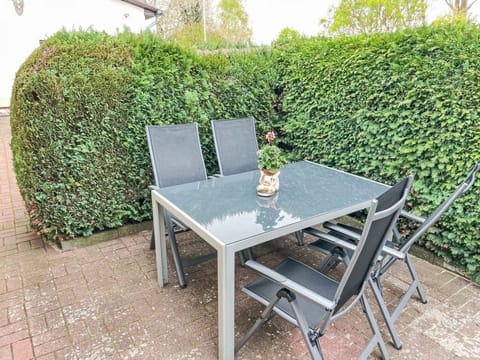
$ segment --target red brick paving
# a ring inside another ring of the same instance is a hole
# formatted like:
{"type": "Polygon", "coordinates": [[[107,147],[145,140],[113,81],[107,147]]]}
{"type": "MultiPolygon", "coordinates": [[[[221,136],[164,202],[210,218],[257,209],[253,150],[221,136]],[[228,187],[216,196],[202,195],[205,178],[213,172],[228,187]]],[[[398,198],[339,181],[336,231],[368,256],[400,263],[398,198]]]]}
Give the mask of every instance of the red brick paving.
{"type": "MultiPolygon", "coordinates": [[[[170,285],[161,289],[156,282],[154,255],[149,249],[150,232],[145,232],[85,248],[61,252],[44,243],[35,233],[31,232],[15,179],[10,148],[10,130],[8,117],[0,117],[0,360],[41,359],[213,359],[217,358],[216,295],[216,262],[208,262],[188,270],[189,287],[182,290],[177,287],[172,268],[170,285]]],[[[389,346],[391,359],[480,359],[480,288],[457,275],[419,259],[415,259],[429,299],[428,305],[422,305],[414,298],[396,323],[405,346],[400,352],[389,346]]],[[[297,330],[280,318],[274,318],[238,354],[239,359],[308,359],[309,355],[297,330]]],[[[357,310],[336,322],[321,340],[327,359],[354,359],[366,340],[368,332],[362,312],[357,310]]],[[[321,259],[305,247],[297,248],[292,237],[278,240],[258,249],[259,259],[271,265],[288,254],[316,264],[321,259]]],[[[236,313],[237,337],[246,332],[261,309],[260,305],[238,292],[236,313]]],[[[404,288],[408,274],[401,268],[397,268],[396,277],[390,276],[385,283],[385,297],[393,303],[404,288]]],[[[238,267],[237,282],[240,287],[255,276],[248,270],[238,267]]],[[[196,237],[185,233],[191,248],[195,249],[196,237]]]]}
{"type": "Polygon", "coordinates": [[[12,344],[12,351],[14,359],[32,359],[33,357],[33,352],[31,342],[29,339],[25,339],[12,344]]]}

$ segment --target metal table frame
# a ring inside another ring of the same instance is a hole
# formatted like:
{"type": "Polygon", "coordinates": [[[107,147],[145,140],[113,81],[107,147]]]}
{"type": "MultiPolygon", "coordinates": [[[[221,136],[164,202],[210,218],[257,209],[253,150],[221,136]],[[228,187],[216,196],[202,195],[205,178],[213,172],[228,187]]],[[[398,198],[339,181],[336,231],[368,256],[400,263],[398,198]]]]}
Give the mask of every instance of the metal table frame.
{"type": "MultiPolygon", "coordinates": [[[[234,359],[234,318],[235,288],[235,253],[248,248],[323,222],[366,208],[375,196],[354,201],[349,205],[326,212],[304,219],[292,222],[284,226],[259,233],[253,236],[229,243],[211,233],[201,224],[169,200],[162,192],[168,192],[168,188],[152,191],[153,222],[154,226],[157,275],[158,282],[161,287],[168,283],[167,254],[166,249],[165,222],[159,220],[163,218],[165,209],[186,225],[199,236],[210,244],[217,251],[218,281],[218,313],[219,359],[234,359]]],[[[365,185],[374,184],[378,193],[379,184],[386,190],[388,186],[351,174],[347,175],[363,180],[365,185]]],[[[310,162],[302,162],[289,165],[301,164],[315,164],[310,162]]],[[[281,184],[280,192],[286,186],[281,184]]],[[[346,175],[346,173],[336,170],[340,174],[346,175]]]]}

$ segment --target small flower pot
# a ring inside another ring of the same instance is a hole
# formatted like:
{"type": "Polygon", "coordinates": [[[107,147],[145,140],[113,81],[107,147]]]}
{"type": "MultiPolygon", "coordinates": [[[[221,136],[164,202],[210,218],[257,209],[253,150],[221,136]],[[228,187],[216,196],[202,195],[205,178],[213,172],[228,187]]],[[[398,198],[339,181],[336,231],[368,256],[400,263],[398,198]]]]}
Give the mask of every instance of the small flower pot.
{"type": "Polygon", "coordinates": [[[264,197],[269,197],[274,195],[279,189],[279,181],[280,169],[273,172],[263,169],[261,171],[261,175],[259,180],[259,184],[256,189],[258,195],[264,197]]]}

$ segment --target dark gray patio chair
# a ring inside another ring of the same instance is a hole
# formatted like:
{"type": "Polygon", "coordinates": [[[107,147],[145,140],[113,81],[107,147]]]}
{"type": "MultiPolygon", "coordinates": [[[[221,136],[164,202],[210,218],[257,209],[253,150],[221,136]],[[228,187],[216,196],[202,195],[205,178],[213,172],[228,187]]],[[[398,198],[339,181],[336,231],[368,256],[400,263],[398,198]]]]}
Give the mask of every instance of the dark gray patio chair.
{"type": "MultiPolygon", "coordinates": [[[[227,176],[258,169],[257,155],[258,147],[255,125],[253,116],[247,118],[243,118],[224,120],[212,120],[211,123],[218,163],[220,171],[220,176],[227,176]]],[[[245,252],[249,259],[254,259],[253,249],[249,248],[244,252],[240,252],[241,261],[244,265],[245,259],[244,260],[245,252]]]]}
{"type": "MultiPolygon", "coordinates": [[[[218,163],[221,176],[227,176],[249,171],[258,170],[258,158],[257,154],[258,148],[255,125],[255,120],[252,116],[247,118],[243,118],[223,120],[212,120],[211,122],[218,163]]],[[[298,246],[304,244],[300,231],[296,235],[298,246]]],[[[245,252],[249,259],[254,259],[253,249],[249,248],[245,252]]],[[[243,265],[244,261],[244,252],[239,252],[243,265]]]]}
{"type": "Polygon", "coordinates": [[[344,274],[339,282],[300,262],[289,258],[273,269],[267,267],[255,261],[247,261],[246,265],[262,275],[241,290],[267,307],[261,316],[243,338],[237,343],[236,350],[243,346],[259,327],[266,322],[274,312],[298,327],[313,359],[323,359],[319,339],[324,334],[331,323],[345,314],[360,300],[373,334],[373,336],[359,357],[365,360],[377,344],[384,359],[388,359],[389,355],[370,307],[364,293],[365,286],[388,236],[391,232],[402,209],[412,182],[413,177],[409,176],[372,201],[364,228],[344,274]]]}
{"type": "MultiPolygon", "coordinates": [[[[428,231],[451,206],[457,198],[470,189],[480,168],[480,162],[472,170],[466,178],[448,198],[426,219],[402,211],[401,216],[421,224],[409,238],[402,239],[399,233],[394,228],[395,241],[388,241],[381,255],[381,264],[372,275],[369,281],[382,314],[392,339],[393,344],[397,349],[401,348],[402,344],[394,325],[395,322],[416,290],[422,303],[428,303],[419,278],[409,255],[409,251],[413,244],[428,231]],[[388,309],[382,295],[381,284],[382,276],[399,260],[405,262],[411,277],[411,284],[391,313],[388,309]]],[[[327,235],[313,227],[304,231],[321,239],[309,245],[327,254],[331,259],[324,260],[327,266],[322,269],[326,270],[339,259],[345,262],[352,256],[353,250],[351,246],[357,242],[360,236],[360,230],[356,228],[342,224],[324,223],[324,227],[330,231],[327,235]],[[346,242],[352,245],[348,248],[342,247],[337,243],[330,241],[330,235],[341,238],[346,242]]]]}
{"type": "Polygon", "coordinates": [[[235,119],[225,120],[211,120],[216,152],[221,176],[226,176],[258,169],[257,154],[258,146],[254,121],[253,117],[235,119]]]}
{"type": "MultiPolygon", "coordinates": [[[[150,188],[160,188],[203,180],[207,180],[207,175],[200,143],[197,123],[192,123],[188,124],[159,126],[146,126],[146,130],[155,181],[155,186],[150,188]]],[[[184,267],[197,264],[215,257],[215,253],[190,259],[182,260],[180,256],[176,239],[176,233],[189,230],[186,226],[167,212],[165,214],[165,221],[174,261],[179,284],[182,288],[186,286],[184,267]]],[[[154,249],[154,237],[152,232],[151,249],[154,249]]]]}
{"type": "MultiPolygon", "coordinates": [[[[258,169],[258,158],[257,154],[258,148],[255,125],[255,121],[253,117],[225,120],[213,120],[211,121],[217,157],[221,176],[227,176],[258,169]]],[[[302,234],[297,231],[296,236],[298,245],[304,245],[302,234]]],[[[247,253],[249,258],[253,258],[252,250],[248,248],[247,253]]]]}

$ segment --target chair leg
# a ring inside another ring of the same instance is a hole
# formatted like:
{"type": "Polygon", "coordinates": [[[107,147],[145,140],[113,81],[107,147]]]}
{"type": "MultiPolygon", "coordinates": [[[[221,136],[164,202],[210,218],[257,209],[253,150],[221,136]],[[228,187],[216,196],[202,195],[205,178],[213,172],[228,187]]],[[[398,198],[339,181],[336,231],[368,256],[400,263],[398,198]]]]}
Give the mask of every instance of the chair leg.
{"type": "Polygon", "coordinates": [[[370,326],[373,333],[373,336],[358,358],[359,359],[367,359],[374,347],[378,345],[383,359],[388,360],[389,358],[389,354],[377,323],[375,320],[373,313],[370,307],[365,295],[363,293],[360,300],[365,310],[366,316],[370,326]]]}
{"type": "Polygon", "coordinates": [[[427,299],[420,281],[410,257],[408,253],[407,252],[405,260],[407,264],[410,274],[416,285],[417,292],[419,296],[422,303],[425,304],[427,303],[427,299]]]}
{"type": "Polygon", "coordinates": [[[322,354],[318,339],[319,333],[313,333],[309,326],[305,317],[303,313],[297,303],[297,300],[294,298],[288,300],[295,314],[296,321],[304,339],[304,341],[310,353],[311,358],[314,360],[323,360],[323,354],[322,354]]]}
{"type": "Polygon", "coordinates": [[[255,323],[249,330],[235,345],[235,353],[239,351],[251,337],[263,324],[269,320],[271,315],[272,315],[273,309],[274,307],[280,299],[281,298],[277,298],[269,304],[264,310],[260,316],[261,317],[257,319],[255,323]]]}
{"type": "Polygon", "coordinates": [[[303,231],[297,231],[296,233],[295,231],[296,241],[297,245],[299,246],[303,246],[304,244],[304,236],[303,231]]]}
{"type": "Polygon", "coordinates": [[[245,256],[243,250],[239,252],[240,262],[240,264],[243,268],[245,265],[245,256]]]}
{"type": "Polygon", "coordinates": [[[376,279],[370,277],[368,281],[373,292],[376,300],[386,324],[388,330],[392,339],[393,344],[396,349],[399,350],[403,347],[397,331],[396,330],[394,324],[394,320],[391,315],[386,305],[382,294],[380,290],[379,284],[376,279]]]}
{"type": "Polygon", "coordinates": [[[412,280],[413,280],[405,294],[402,297],[399,303],[394,310],[391,316],[394,321],[398,318],[402,311],[405,307],[415,291],[416,290],[419,296],[422,303],[425,304],[428,302],[413,264],[407,252],[406,256],[405,261],[409,270],[412,280]]]}
{"type": "Polygon", "coordinates": [[[154,250],[155,248],[154,230],[152,228],[152,231],[150,243],[150,250],[154,250]]]}
{"type": "Polygon", "coordinates": [[[173,224],[170,216],[165,214],[165,219],[167,227],[168,235],[170,241],[172,253],[176,270],[177,277],[180,287],[182,288],[186,287],[186,283],[182,260],[181,260],[176,239],[175,233],[173,229],[173,224]]]}
{"type": "Polygon", "coordinates": [[[318,268],[318,272],[319,271],[325,274],[329,272],[329,271],[337,266],[340,262],[341,261],[339,255],[334,253],[332,253],[326,257],[322,262],[318,268]]]}
{"type": "Polygon", "coordinates": [[[253,250],[253,248],[251,247],[247,249],[246,250],[247,254],[247,258],[250,260],[255,260],[255,256],[253,250]]]}
{"type": "Polygon", "coordinates": [[[239,252],[240,259],[240,263],[243,268],[245,265],[246,260],[255,260],[255,257],[252,248],[248,248],[239,252]]]}
{"type": "Polygon", "coordinates": [[[325,274],[329,271],[337,266],[340,262],[344,263],[345,267],[348,267],[350,260],[347,254],[343,249],[339,248],[334,248],[330,254],[323,260],[318,269],[321,272],[325,274]]]}

